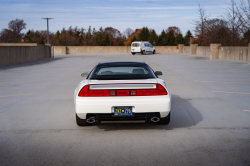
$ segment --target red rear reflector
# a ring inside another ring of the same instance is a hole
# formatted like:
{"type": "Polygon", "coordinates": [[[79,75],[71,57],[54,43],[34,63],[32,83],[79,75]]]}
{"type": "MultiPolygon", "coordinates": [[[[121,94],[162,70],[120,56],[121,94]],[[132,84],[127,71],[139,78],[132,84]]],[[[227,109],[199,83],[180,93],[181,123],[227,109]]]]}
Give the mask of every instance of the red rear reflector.
{"type": "Polygon", "coordinates": [[[78,96],[88,96],[88,93],[89,85],[87,85],[83,87],[79,93],[78,96]]]}
{"type": "Polygon", "coordinates": [[[164,87],[162,85],[158,84],[157,83],[158,95],[167,95],[168,94],[164,87]]]}
{"type": "Polygon", "coordinates": [[[164,95],[168,95],[168,94],[165,88],[160,84],[156,84],[156,89],[147,89],[129,90],[91,90],[89,89],[89,85],[84,86],[80,91],[78,95],[80,97],[86,97],[111,96],[151,96],[164,95]]]}

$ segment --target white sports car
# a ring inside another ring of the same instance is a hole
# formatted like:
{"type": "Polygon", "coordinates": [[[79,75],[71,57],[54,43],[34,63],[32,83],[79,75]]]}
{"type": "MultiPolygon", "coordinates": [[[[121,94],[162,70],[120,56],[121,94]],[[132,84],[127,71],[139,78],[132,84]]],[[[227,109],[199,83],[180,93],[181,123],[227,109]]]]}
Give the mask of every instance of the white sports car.
{"type": "Polygon", "coordinates": [[[163,124],[168,124],[170,121],[171,99],[171,89],[165,84],[164,80],[158,78],[158,75],[162,75],[161,71],[154,72],[146,63],[134,61],[113,61],[111,62],[104,62],[100,63],[89,73],[82,73],[82,77],[87,76],[87,78],[81,81],[75,90],[74,99],[76,115],[76,123],[80,126],[85,126],[91,123],[106,121],[133,120],[144,120],[147,122],[153,122],[163,124]]]}

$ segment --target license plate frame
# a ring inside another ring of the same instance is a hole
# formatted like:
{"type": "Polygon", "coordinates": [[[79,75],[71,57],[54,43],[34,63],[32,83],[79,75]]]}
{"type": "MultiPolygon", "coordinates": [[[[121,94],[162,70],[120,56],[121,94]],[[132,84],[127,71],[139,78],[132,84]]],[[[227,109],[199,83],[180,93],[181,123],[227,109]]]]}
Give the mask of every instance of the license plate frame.
{"type": "Polygon", "coordinates": [[[122,106],[118,106],[114,107],[114,114],[113,114],[115,117],[120,116],[133,116],[133,107],[132,106],[128,106],[120,107],[122,106]]]}

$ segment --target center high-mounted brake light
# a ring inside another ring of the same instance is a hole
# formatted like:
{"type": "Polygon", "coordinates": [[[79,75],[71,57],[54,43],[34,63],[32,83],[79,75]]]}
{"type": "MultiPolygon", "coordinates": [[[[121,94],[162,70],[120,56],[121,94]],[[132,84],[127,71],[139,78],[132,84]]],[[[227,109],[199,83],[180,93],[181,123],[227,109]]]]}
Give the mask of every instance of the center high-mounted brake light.
{"type": "Polygon", "coordinates": [[[168,94],[165,88],[160,84],[156,84],[156,89],[140,89],[122,90],[116,90],[118,89],[110,90],[91,90],[89,89],[89,85],[84,86],[80,91],[78,95],[80,97],[94,97],[111,96],[151,96],[164,95],[168,95],[168,94]]]}

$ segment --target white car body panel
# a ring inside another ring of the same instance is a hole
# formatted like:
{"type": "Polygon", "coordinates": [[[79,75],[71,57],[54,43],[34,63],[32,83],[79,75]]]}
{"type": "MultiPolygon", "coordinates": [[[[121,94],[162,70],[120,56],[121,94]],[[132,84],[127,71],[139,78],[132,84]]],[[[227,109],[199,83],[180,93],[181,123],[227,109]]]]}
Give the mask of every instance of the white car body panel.
{"type": "Polygon", "coordinates": [[[169,113],[171,109],[171,90],[167,86],[163,80],[158,78],[153,79],[131,80],[84,80],[80,82],[75,91],[74,97],[75,107],[75,111],[79,118],[86,119],[86,115],[91,113],[95,114],[102,113],[114,113],[114,107],[119,106],[132,106],[133,113],[137,113],[158,112],[160,113],[161,118],[166,117],[169,113]],[[120,96],[98,97],[79,97],[78,94],[82,88],[86,85],[106,85],[125,84],[123,85],[132,84],[157,84],[157,83],[161,84],[167,91],[169,95],[155,96],[120,96]]]}

